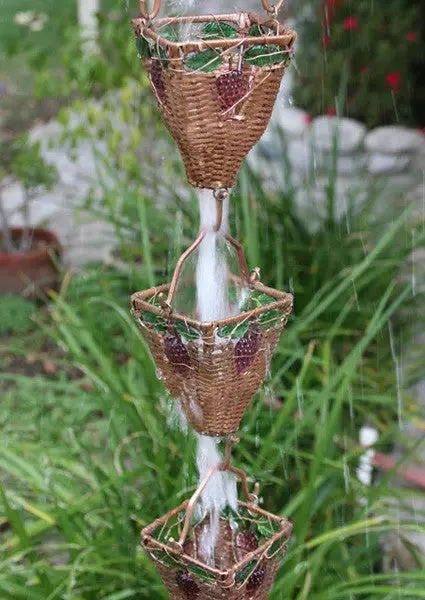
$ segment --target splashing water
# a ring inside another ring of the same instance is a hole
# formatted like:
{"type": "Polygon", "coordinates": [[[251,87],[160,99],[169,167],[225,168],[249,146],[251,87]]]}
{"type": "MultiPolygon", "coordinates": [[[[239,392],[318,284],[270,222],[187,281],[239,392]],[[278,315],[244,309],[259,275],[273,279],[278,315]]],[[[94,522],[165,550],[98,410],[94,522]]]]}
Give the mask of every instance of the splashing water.
{"type": "Polygon", "coordinates": [[[231,310],[227,297],[227,289],[229,273],[226,260],[219,247],[219,243],[227,229],[228,200],[223,207],[223,220],[219,231],[215,233],[214,228],[216,221],[216,203],[211,191],[207,190],[199,190],[198,195],[201,229],[205,230],[206,234],[200,245],[196,272],[197,306],[198,315],[201,321],[219,320],[230,316],[231,310]]]}
{"type": "MultiPolygon", "coordinates": [[[[219,517],[222,510],[228,505],[235,510],[237,506],[237,494],[236,481],[233,475],[223,472],[216,472],[209,481],[201,496],[201,519],[209,515],[209,521],[204,527],[201,533],[199,541],[199,554],[203,561],[210,566],[215,566],[215,547],[217,542],[219,531],[219,517]]],[[[202,481],[211,467],[219,465],[223,460],[218,448],[218,439],[197,434],[198,442],[196,462],[199,474],[200,481],[202,481]]]]}
{"type": "MultiPolygon", "coordinates": [[[[198,195],[201,229],[205,230],[206,234],[199,248],[196,276],[197,302],[197,312],[200,320],[205,321],[224,319],[233,313],[227,297],[228,290],[229,270],[226,259],[219,247],[219,242],[227,231],[228,223],[228,200],[224,200],[223,211],[223,220],[219,231],[215,233],[214,228],[216,221],[216,203],[211,190],[199,190],[198,195]]],[[[214,566],[215,562],[215,549],[219,533],[219,519],[221,511],[228,505],[235,509],[237,505],[237,492],[235,478],[228,473],[216,472],[210,480],[201,496],[201,517],[210,516],[200,536],[199,545],[200,555],[207,565],[214,566]]],[[[198,434],[198,443],[196,459],[200,482],[204,478],[210,468],[219,465],[223,460],[218,448],[218,439],[198,434]]]]}

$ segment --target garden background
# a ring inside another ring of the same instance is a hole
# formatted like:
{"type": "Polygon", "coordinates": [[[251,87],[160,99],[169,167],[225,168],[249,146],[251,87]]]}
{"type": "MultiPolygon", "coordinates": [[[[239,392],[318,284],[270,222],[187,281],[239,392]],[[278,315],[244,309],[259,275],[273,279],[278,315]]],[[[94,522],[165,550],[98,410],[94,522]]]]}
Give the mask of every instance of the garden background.
{"type": "MultiPolygon", "coordinates": [[[[264,507],[295,522],[293,541],[270,598],[302,600],[425,598],[425,490],[405,477],[408,465],[424,472],[425,388],[423,337],[425,219],[424,188],[425,140],[423,133],[424,9],[420,0],[394,0],[383,7],[368,1],[291,2],[284,16],[295,21],[299,36],[296,57],[268,133],[243,168],[232,196],[232,232],[244,243],[250,267],[260,266],[263,283],[295,293],[296,311],[279,345],[268,380],[244,419],[234,461],[262,483],[264,507]],[[372,486],[359,479],[357,471],[365,454],[358,441],[366,425],[377,433],[372,486]],[[382,454],[393,459],[389,469],[382,469],[382,454]]],[[[98,18],[97,48],[81,39],[75,0],[60,3],[46,0],[4,0],[0,5],[0,200],[12,225],[21,224],[24,193],[31,193],[31,223],[56,231],[64,248],[60,287],[46,296],[0,296],[0,598],[19,600],[110,600],[167,598],[156,572],[139,545],[140,529],[190,495],[196,487],[193,437],[174,426],[167,396],[128,308],[130,293],[169,280],[176,258],[194,237],[198,219],[195,197],[186,184],[180,157],[160,119],[134,44],[128,21],[137,11],[137,2],[103,0],[98,18]]]]}

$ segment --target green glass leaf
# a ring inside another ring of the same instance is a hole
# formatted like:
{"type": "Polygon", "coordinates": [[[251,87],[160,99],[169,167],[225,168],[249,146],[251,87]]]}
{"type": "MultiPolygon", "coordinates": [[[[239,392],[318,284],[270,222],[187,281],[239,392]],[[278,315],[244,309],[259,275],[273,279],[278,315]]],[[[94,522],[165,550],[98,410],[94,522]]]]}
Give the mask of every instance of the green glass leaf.
{"type": "Polygon", "coordinates": [[[264,328],[268,328],[273,326],[277,324],[282,317],[282,315],[279,311],[275,309],[276,310],[271,310],[261,314],[258,319],[259,323],[264,328]]]}
{"type": "Polygon", "coordinates": [[[258,300],[259,302],[262,306],[275,302],[275,298],[269,295],[264,293],[260,293],[258,297],[258,300]]]}
{"type": "Polygon", "coordinates": [[[136,39],[136,45],[139,55],[144,58],[150,58],[151,55],[150,46],[147,40],[142,36],[138,36],[136,39]]]}
{"type": "Polygon", "coordinates": [[[266,35],[266,32],[260,25],[256,24],[250,27],[248,34],[249,36],[258,37],[266,35]]]}
{"type": "Polygon", "coordinates": [[[240,583],[245,581],[251,574],[255,569],[257,565],[257,560],[253,560],[248,563],[242,570],[236,573],[235,578],[236,583],[240,583]]]}
{"type": "Polygon", "coordinates": [[[178,561],[174,559],[168,554],[164,551],[159,551],[157,550],[152,552],[152,554],[156,560],[157,560],[166,566],[173,568],[179,568],[181,565],[178,561]]]}
{"type": "Polygon", "coordinates": [[[184,339],[188,341],[192,341],[200,337],[200,332],[193,328],[183,321],[175,321],[175,327],[178,332],[184,339]]]}
{"type": "Polygon", "coordinates": [[[247,319],[239,324],[233,323],[222,327],[217,331],[218,337],[230,337],[233,339],[238,339],[242,337],[248,331],[250,324],[249,320],[247,319]]]}
{"type": "Polygon", "coordinates": [[[272,537],[275,533],[280,531],[280,526],[278,523],[274,522],[273,522],[268,521],[260,523],[262,522],[257,523],[257,529],[260,534],[268,539],[272,537]]]}
{"type": "Polygon", "coordinates": [[[267,553],[269,557],[276,554],[285,552],[287,548],[287,540],[283,538],[280,539],[275,541],[271,546],[267,553]]]}
{"type": "Polygon", "coordinates": [[[260,45],[254,45],[245,52],[244,58],[247,63],[253,66],[269,66],[285,62],[288,58],[288,51],[274,44],[262,44],[260,45]]]}
{"type": "Polygon", "coordinates": [[[178,36],[177,32],[173,27],[169,26],[165,26],[157,31],[158,35],[163,38],[169,41],[174,42],[178,42],[178,36]]]}
{"type": "Polygon", "coordinates": [[[167,323],[165,319],[151,312],[146,311],[142,313],[142,318],[146,323],[150,323],[157,332],[162,334],[166,332],[168,328],[167,327],[167,323]]]}
{"type": "Polygon", "coordinates": [[[242,308],[244,311],[248,310],[252,310],[261,306],[264,306],[271,303],[275,302],[275,298],[269,295],[262,292],[254,291],[250,296],[245,302],[242,308]]]}
{"type": "Polygon", "coordinates": [[[184,61],[185,66],[189,69],[195,71],[207,72],[211,72],[217,69],[223,62],[223,60],[217,50],[211,49],[189,55],[184,61]]]}
{"type": "Polygon", "coordinates": [[[206,582],[215,582],[216,580],[214,576],[201,567],[198,566],[190,563],[186,565],[188,571],[189,571],[193,574],[199,579],[206,582]]]}
{"type": "Polygon", "coordinates": [[[228,23],[220,22],[213,22],[211,23],[207,23],[202,29],[201,35],[203,39],[210,38],[233,38],[238,36],[237,30],[235,26],[228,23]]]}

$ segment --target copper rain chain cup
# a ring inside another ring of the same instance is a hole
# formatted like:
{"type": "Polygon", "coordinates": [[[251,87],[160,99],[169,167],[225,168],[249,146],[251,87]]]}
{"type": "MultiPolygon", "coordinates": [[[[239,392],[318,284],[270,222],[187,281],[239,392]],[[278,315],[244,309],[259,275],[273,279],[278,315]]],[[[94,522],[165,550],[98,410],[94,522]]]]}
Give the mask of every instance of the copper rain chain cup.
{"type": "Polygon", "coordinates": [[[293,307],[293,295],[265,286],[248,275],[245,259],[240,244],[227,235],[227,239],[238,247],[242,277],[241,281],[265,303],[257,302],[255,308],[249,307],[238,314],[227,319],[211,322],[204,322],[173,312],[172,299],[182,263],[199,243],[203,232],[183,256],[177,265],[172,283],[156,287],[133,294],[131,301],[132,313],[138,323],[147,342],[161,378],[173,398],[180,402],[188,421],[196,432],[212,436],[224,436],[237,431],[244,413],[264,380],[270,364],[271,357],[293,307]],[[161,298],[168,294],[168,303],[161,298]]]}
{"type": "Polygon", "coordinates": [[[142,532],[142,543],[159,572],[172,600],[262,600],[267,598],[281,559],[285,555],[292,528],[291,521],[260,509],[257,505],[257,497],[247,491],[246,477],[244,472],[228,465],[223,465],[218,469],[236,472],[242,479],[247,502],[238,501],[237,510],[227,517],[220,517],[220,532],[216,549],[214,564],[206,564],[199,552],[199,537],[208,518],[193,521],[193,510],[202,490],[217,468],[212,468],[192,498],[149,525],[142,532]]]}
{"type": "MultiPolygon", "coordinates": [[[[189,182],[196,187],[213,189],[233,187],[243,159],[260,138],[268,125],[284,72],[291,58],[296,37],[295,32],[281,25],[274,16],[263,17],[245,12],[215,15],[157,18],[161,1],[156,0],[152,15],[147,14],[145,2],[141,1],[141,15],[132,21],[139,54],[146,66],[162,117],[181,152],[189,182]],[[181,39],[188,24],[195,29],[188,41],[181,39]]],[[[264,0],[263,5],[267,12],[278,13],[264,0]]]]}

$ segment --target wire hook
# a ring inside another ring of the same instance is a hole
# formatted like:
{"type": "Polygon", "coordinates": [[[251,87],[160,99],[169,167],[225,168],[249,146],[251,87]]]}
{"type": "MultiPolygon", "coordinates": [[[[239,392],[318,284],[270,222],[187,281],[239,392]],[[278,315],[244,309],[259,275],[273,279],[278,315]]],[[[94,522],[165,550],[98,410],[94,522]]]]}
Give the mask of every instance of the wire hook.
{"type": "Polygon", "coordinates": [[[218,188],[214,190],[213,194],[216,201],[216,223],[214,229],[215,232],[217,232],[221,229],[223,214],[223,204],[224,200],[228,198],[229,194],[225,188],[218,188]]]}
{"type": "Polygon", "coordinates": [[[276,5],[273,5],[268,2],[268,0],[261,0],[263,8],[269,13],[275,15],[273,16],[277,17],[278,13],[281,8],[284,1],[285,0],[279,0],[276,5]]]}
{"type": "Polygon", "coordinates": [[[146,4],[146,0],[140,0],[140,12],[143,18],[147,20],[147,21],[151,21],[153,19],[159,14],[161,6],[161,0],[154,0],[154,4],[153,9],[151,13],[148,12],[146,4]]]}

